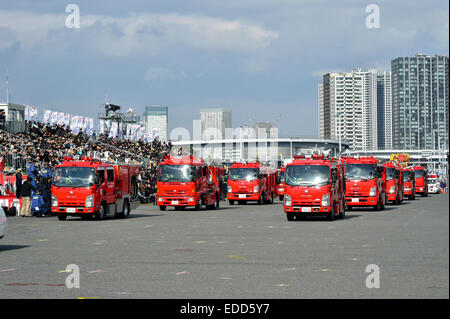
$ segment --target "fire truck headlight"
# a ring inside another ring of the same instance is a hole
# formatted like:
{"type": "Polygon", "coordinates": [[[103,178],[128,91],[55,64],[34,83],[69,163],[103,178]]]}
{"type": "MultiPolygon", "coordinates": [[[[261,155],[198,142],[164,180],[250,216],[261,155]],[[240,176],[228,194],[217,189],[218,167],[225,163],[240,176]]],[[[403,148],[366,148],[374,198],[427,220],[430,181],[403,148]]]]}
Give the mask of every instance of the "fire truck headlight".
{"type": "Polygon", "coordinates": [[[324,206],[329,206],[330,200],[330,193],[326,193],[328,194],[323,195],[321,201],[321,205],[324,206]]]}
{"type": "Polygon", "coordinates": [[[232,193],[232,187],[230,186],[227,187],[227,192],[232,193]]]}
{"type": "Polygon", "coordinates": [[[254,186],[254,191],[253,189],[254,193],[258,193],[259,191],[259,185],[255,185],[257,186],[254,186]]]}
{"type": "Polygon", "coordinates": [[[369,196],[376,196],[376,189],[377,191],[376,186],[375,186],[370,189],[370,193],[369,196]]]}
{"type": "Polygon", "coordinates": [[[51,197],[51,206],[55,207],[59,206],[58,205],[57,197],[56,196],[52,194],[51,197]]]}
{"type": "Polygon", "coordinates": [[[94,207],[94,195],[90,195],[86,197],[86,208],[89,208],[94,207]]]}
{"type": "Polygon", "coordinates": [[[392,194],[395,193],[395,186],[391,186],[389,192],[390,193],[392,194]]]}
{"type": "Polygon", "coordinates": [[[287,206],[291,206],[291,196],[287,194],[285,194],[284,197],[284,205],[287,206]]]}
{"type": "Polygon", "coordinates": [[[189,197],[187,201],[189,202],[191,202],[195,201],[195,198],[191,197],[190,198],[189,197]]]}

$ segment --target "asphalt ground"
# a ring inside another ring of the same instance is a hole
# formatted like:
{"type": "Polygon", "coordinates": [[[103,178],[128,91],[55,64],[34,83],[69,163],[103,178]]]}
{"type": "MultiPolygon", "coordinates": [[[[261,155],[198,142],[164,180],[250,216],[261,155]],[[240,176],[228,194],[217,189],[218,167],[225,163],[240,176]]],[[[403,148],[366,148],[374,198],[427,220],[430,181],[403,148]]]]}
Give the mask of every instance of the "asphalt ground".
{"type": "Polygon", "coordinates": [[[55,217],[8,217],[7,235],[0,242],[0,299],[17,298],[196,298],[206,299],[259,298],[449,298],[449,194],[440,194],[405,202],[400,206],[388,205],[384,211],[365,209],[348,211],[345,220],[327,221],[321,218],[288,222],[282,210],[282,203],[277,201],[272,205],[230,205],[222,201],[220,210],[182,211],[168,210],[163,212],[153,205],[142,205],[126,219],[84,220],[75,217],[61,222],[55,217]],[[65,271],[68,264],[77,264],[80,275],[80,288],[66,288],[66,277],[74,274],[65,271]],[[379,288],[368,288],[366,284],[367,277],[377,274],[366,268],[373,263],[379,268],[379,288]]]}

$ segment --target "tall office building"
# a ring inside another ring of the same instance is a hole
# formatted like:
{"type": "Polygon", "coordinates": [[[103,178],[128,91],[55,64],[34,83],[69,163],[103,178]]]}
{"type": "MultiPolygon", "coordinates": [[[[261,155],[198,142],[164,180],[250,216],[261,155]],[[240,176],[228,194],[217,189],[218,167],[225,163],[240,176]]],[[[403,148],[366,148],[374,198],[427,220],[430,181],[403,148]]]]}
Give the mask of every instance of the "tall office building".
{"type": "Polygon", "coordinates": [[[364,79],[360,74],[354,73],[329,73],[323,76],[323,80],[319,85],[319,130],[320,138],[327,139],[347,140],[352,150],[363,150],[365,134],[363,125],[364,107],[364,79]]]}
{"type": "Polygon", "coordinates": [[[379,72],[377,76],[377,129],[378,149],[381,150],[388,149],[392,149],[392,105],[391,82],[391,71],[385,71],[383,72],[379,72]]]}
{"type": "Polygon", "coordinates": [[[201,117],[201,136],[202,140],[225,139],[225,128],[231,128],[231,110],[223,108],[212,108],[210,109],[200,109],[201,117]]]}
{"type": "Polygon", "coordinates": [[[159,141],[168,141],[168,106],[146,106],[145,111],[143,115],[146,133],[151,134],[159,131],[159,141]]]}
{"type": "Polygon", "coordinates": [[[423,54],[419,54],[414,57],[400,57],[391,61],[392,79],[393,147],[400,149],[437,149],[443,145],[448,146],[448,138],[449,122],[448,118],[449,98],[449,88],[448,83],[449,79],[448,66],[449,60],[447,55],[437,55],[433,57],[423,54]]]}

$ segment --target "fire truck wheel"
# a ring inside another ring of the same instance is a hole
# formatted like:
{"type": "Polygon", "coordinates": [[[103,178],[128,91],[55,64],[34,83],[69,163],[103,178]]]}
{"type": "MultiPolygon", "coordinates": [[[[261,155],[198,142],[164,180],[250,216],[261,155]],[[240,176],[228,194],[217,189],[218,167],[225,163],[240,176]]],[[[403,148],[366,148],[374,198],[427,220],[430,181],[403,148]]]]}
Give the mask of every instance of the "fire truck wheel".
{"type": "Polygon", "coordinates": [[[159,206],[159,207],[161,211],[165,211],[166,210],[166,206],[159,206]]]}
{"type": "Polygon", "coordinates": [[[105,206],[103,203],[100,207],[99,211],[95,213],[95,218],[98,220],[103,220],[105,217],[105,206]]]}
{"type": "Polygon", "coordinates": [[[216,194],[215,199],[215,208],[213,209],[218,209],[220,206],[220,199],[218,194],[216,194]]]}
{"type": "Polygon", "coordinates": [[[264,192],[263,192],[257,202],[258,205],[264,204],[263,203],[265,200],[265,196],[264,192]]]}
{"type": "Polygon", "coordinates": [[[282,201],[283,201],[284,197],[283,195],[279,195],[279,200],[282,201]]]}
{"type": "Polygon", "coordinates": [[[376,211],[380,211],[381,209],[381,202],[380,198],[377,199],[377,203],[374,207],[375,212],[376,211]]]}
{"type": "Polygon", "coordinates": [[[380,210],[383,210],[381,211],[385,210],[385,203],[380,200],[380,210]]]}
{"type": "Polygon", "coordinates": [[[329,221],[333,221],[335,217],[335,205],[334,203],[331,210],[327,215],[327,220],[329,221]]]}
{"type": "Polygon", "coordinates": [[[63,221],[67,219],[67,214],[63,213],[58,213],[57,215],[59,220],[63,221]]]}
{"type": "Polygon", "coordinates": [[[202,199],[199,199],[199,200],[196,205],[194,209],[197,211],[201,209],[202,203],[202,199]]]}
{"type": "Polygon", "coordinates": [[[130,212],[129,203],[126,201],[124,201],[122,213],[116,215],[121,218],[125,218],[129,216],[130,212]]]}
{"type": "Polygon", "coordinates": [[[294,215],[294,214],[289,212],[287,213],[286,214],[287,220],[289,221],[293,221],[295,216],[294,215]]]}
{"type": "Polygon", "coordinates": [[[234,205],[234,200],[229,200],[229,205],[234,205]]]}
{"type": "Polygon", "coordinates": [[[341,219],[344,219],[345,217],[345,204],[343,204],[342,207],[342,209],[339,215],[340,220],[341,219]]]}

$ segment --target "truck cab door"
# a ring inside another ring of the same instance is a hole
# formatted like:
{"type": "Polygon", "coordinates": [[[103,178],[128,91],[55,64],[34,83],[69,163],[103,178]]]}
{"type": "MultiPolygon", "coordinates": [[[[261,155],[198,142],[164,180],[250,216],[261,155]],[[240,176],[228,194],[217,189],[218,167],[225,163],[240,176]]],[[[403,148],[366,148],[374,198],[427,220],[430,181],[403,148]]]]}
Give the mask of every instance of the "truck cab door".
{"type": "Polygon", "coordinates": [[[105,192],[107,202],[108,204],[115,203],[115,187],[114,172],[114,168],[112,167],[107,167],[106,170],[106,194],[105,192]]]}
{"type": "Polygon", "coordinates": [[[99,194],[101,198],[104,198],[106,190],[106,177],[105,168],[103,167],[98,167],[97,170],[97,174],[99,178],[99,182],[97,188],[97,194],[99,194]]]}

